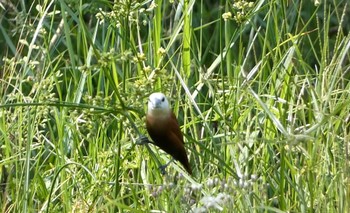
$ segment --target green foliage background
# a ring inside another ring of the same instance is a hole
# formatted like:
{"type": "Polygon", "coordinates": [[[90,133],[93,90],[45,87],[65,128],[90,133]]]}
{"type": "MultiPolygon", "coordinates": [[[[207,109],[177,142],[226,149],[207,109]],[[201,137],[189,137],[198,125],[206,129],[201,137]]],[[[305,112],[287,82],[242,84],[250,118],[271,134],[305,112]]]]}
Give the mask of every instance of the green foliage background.
{"type": "Polygon", "coordinates": [[[14,1],[0,0],[0,7],[0,202],[1,212],[254,212],[347,212],[350,208],[350,179],[349,132],[350,10],[347,0],[311,0],[201,1],[188,0],[180,1],[142,1],[126,0],[114,1],[26,0],[14,1]],[[168,155],[152,145],[136,145],[140,137],[147,135],[144,124],[147,97],[154,91],[161,91],[169,97],[182,129],[194,175],[189,177],[178,163],[170,163],[164,176],[157,167],[171,159],[168,155]]]}

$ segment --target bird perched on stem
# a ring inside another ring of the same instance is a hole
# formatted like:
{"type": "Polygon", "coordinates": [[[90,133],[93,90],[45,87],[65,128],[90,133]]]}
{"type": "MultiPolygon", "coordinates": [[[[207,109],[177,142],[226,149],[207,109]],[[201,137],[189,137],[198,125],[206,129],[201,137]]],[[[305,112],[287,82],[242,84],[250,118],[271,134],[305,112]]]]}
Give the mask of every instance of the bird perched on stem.
{"type": "Polygon", "coordinates": [[[148,109],[146,117],[146,127],[149,134],[152,139],[157,146],[172,156],[176,160],[180,162],[189,174],[192,174],[192,170],[188,160],[186,151],[184,147],[183,135],[182,134],[177,120],[174,114],[170,108],[169,103],[167,99],[163,93],[154,93],[149,96],[148,109]]]}

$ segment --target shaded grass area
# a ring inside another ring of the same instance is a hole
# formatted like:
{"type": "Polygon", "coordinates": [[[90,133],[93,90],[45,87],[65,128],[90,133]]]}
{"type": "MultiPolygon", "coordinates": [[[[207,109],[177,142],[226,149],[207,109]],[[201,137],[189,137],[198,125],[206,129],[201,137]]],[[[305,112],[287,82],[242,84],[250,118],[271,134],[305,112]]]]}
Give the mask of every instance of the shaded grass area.
{"type": "Polygon", "coordinates": [[[350,61],[349,6],[345,0],[323,1],[239,1],[186,1],[182,2],[156,1],[100,1],[74,2],[61,0],[57,1],[21,1],[17,4],[1,0],[0,31],[1,56],[0,69],[0,208],[5,212],[206,212],[346,212],[349,208],[350,192],[349,121],[349,67],[350,61]],[[171,163],[165,176],[157,168],[170,160],[170,156],[151,145],[137,145],[138,139],[146,133],[144,121],[147,98],[153,91],[162,91],[170,98],[172,107],[181,125],[194,174],[191,178],[178,163],[171,163]]]}

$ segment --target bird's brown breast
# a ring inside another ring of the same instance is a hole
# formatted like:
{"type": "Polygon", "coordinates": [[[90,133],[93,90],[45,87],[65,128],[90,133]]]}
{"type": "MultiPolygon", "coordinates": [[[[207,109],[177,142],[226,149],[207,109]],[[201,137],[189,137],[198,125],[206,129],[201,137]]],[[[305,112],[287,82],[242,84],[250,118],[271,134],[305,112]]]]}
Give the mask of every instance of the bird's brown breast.
{"type": "Polygon", "coordinates": [[[191,169],[188,160],[186,150],[185,152],[183,137],[179,126],[175,116],[172,112],[171,115],[167,118],[162,117],[161,119],[151,115],[147,115],[146,120],[146,127],[149,134],[152,139],[156,145],[182,163],[187,171],[191,174],[191,169]]]}
{"type": "Polygon", "coordinates": [[[182,147],[184,142],[183,141],[183,137],[180,129],[176,119],[173,113],[168,117],[170,118],[159,118],[152,116],[148,115],[146,119],[146,126],[149,133],[149,134],[156,144],[157,145],[164,150],[169,153],[167,150],[168,150],[170,146],[171,148],[182,147]]]}

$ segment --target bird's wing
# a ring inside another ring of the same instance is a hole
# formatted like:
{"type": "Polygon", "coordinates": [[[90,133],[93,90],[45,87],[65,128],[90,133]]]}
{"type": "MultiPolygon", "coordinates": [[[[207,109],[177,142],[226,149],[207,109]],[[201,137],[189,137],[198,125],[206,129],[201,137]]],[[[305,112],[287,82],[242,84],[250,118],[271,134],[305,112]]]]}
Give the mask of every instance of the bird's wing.
{"type": "Polygon", "coordinates": [[[178,140],[179,140],[184,144],[183,136],[180,129],[178,122],[174,113],[172,111],[171,117],[172,115],[171,123],[170,125],[174,128],[172,129],[175,135],[177,136],[178,140]]]}

